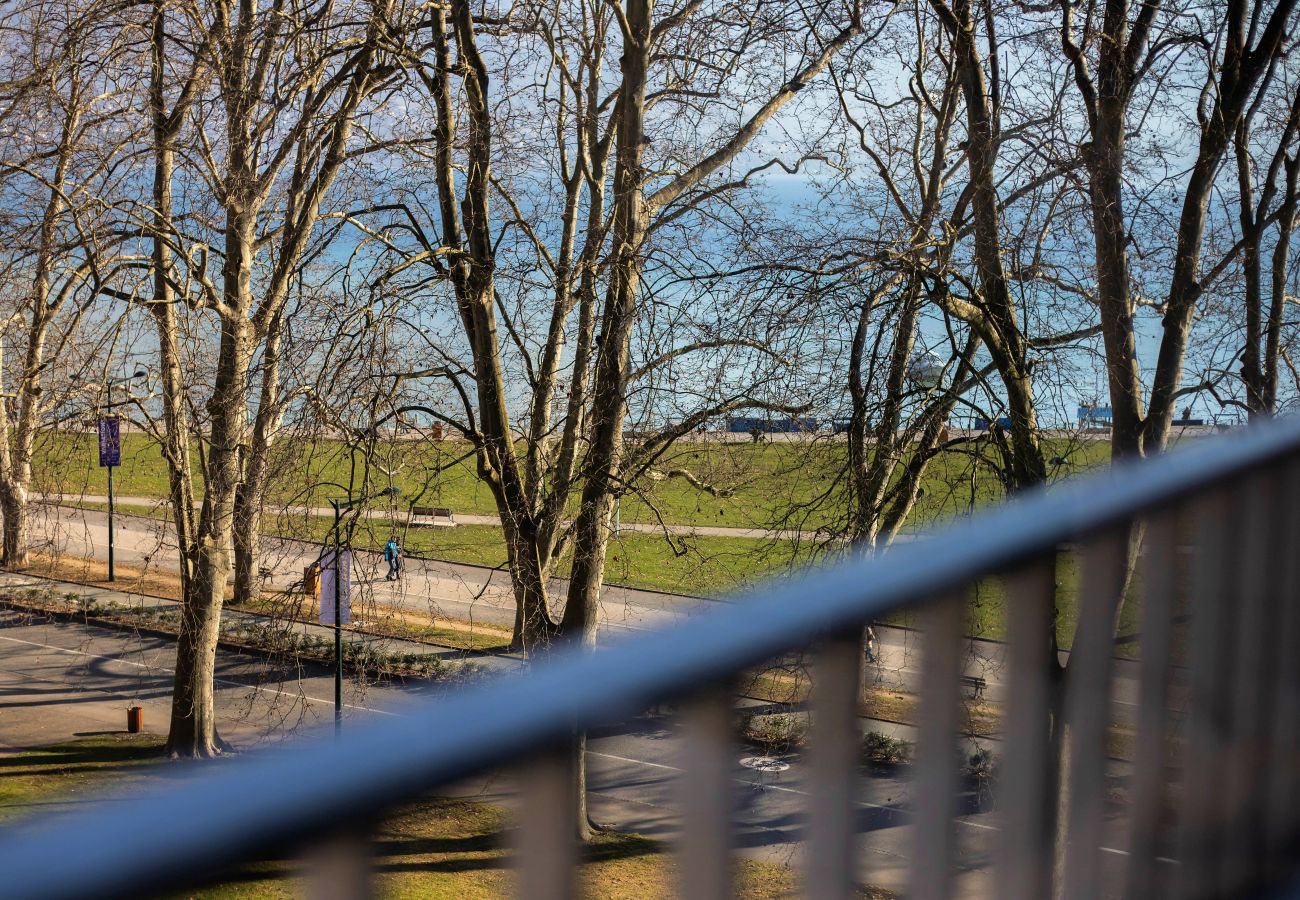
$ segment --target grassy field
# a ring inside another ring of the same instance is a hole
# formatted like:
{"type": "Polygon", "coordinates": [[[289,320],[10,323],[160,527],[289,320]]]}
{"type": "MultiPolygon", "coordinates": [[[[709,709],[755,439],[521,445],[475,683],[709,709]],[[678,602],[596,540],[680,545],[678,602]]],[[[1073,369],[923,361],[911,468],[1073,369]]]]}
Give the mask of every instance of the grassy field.
{"type": "MultiPolygon", "coordinates": [[[[626,498],[622,505],[623,522],[656,522],[655,509],[667,523],[748,527],[777,525],[782,511],[792,515],[780,524],[809,529],[825,523],[827,510],[835,507],[836,476],[845,446],[827,441],[817,443],[681,444],[661,468],[684,467],[713,484],[729,486],[730,496],[716,498],[676,478],[645,485],[646,499],[626,498]],[[819,495],[824,499],[817,509],[807,508],[819,495]]],[[[714,595],[740,589],[776,574],[833,557],[835,550],[817,549],[810,542],[731,536],[675,536],[623,531],[610,546],[606,581],[623,586],[697,595],[714,595]]],[[[392,457],[380,461],[405,491],[389,508],[399,521],[410,503],[445,505],[460,513],[495,514],[492,498],[478,480],[461,442],[408,443],[385,451],[400,454],[401,466],[392,457]]],[[[408,554],[500,568],[506,561],[501,528],[487,525],[406,529],[382,519],[359,519],[351,539],[354,547],[378,549],[393,530],[402,533],[408,554]]],[[[1000,490],[985,467],[972,468],[967,455],[952,452],[932,463],[912,527],[923,528],[978,506],[1000,498],[1000,490]]],[[[320,505],[329,494],[322,481],[348,482],[351,468],[336,442],[295,448],[283,458],[273,492],[278,505],[320,505]]],[[[103,492],[103,471],[97,467],[92,436],[64,434],[55,439],[47,434],[36,469],[44,487],[72,494],[103,492]]],[[[166,470],[156,445],[140,434],[124,434],[123,465],[116,475],[119,495],[163,498],[166,493],[166,470]]],[[[1005,626],[1002,589],[995,578],[973,588],[970,611],[972,635],[1001,638],[1005,626]]],[[[266,532],[320,541],[329,534],[331,519],[286,511],[265,517],[266,532]]],[[[1075,619],[1076,561],[1065,553],[1058,563],[1059,604],[1058,633],[1064,646],[1070,643],[1075,619]]],[[[1104,464],[1110,448],[1103,441],[1049,447],[1072,461],[1059,474],[1074,473],[1104,464]]],[[[1125,604],[1120,634],[1132,633],[1140,607],[1136,601],[1125,604]]],[[[124,512],[161,516],[165,511],[159,508],[123,508],[124,512]]],[[[568,558],[561,560],[558,575],[567,573],[568,558]]]]}
{"type": "MultiPolygon", "coordinates": [[[[623,521],[717,526],[730,527],[796,527],[807,531],[828,524],[835,511],[843,509],[841,475],[845,444],[827,440],[812,442],[681,444],[659,461],[659,470],[685,469],[727,494],[716,497],[678,478],[638,483],[639,495],[626,497],[620,510],[623,521]]],[[[496,515],[494,499],[478,478],[465,443],[444,441],[406,443],[378,448],[377,465],[394,473],[392,480],[404,493],[391,503],[394,512],[404,512],[411,504],[446,506],[459,513],[496,515]]],[[[270,495],[279,504],[322,505],[341,491],[323,483],[360,484],[364,461],[332,440],[284,446],[278,453],[270,495]]],[[[955,452],[939,457],[928,470],[914,518],[917,528],[947,519],[1001,497],[1001,488],[987,466],[973,466],[969,455],[955,452]]],[[[92,434],[48,433],[42,435],[34,467],[39,488],[67,494],[104,494],[107,476],[97,465],[97,445],[92,434]]],[[[144,434],[123,434],[122,465],[114,475],[120,496],[163,498],[167,495],[167,473],[157,445],[144,434]]],[[[1060,472],[1073,473],[1105,463],[1109,445],[1100,441],[1070,444],[1058,440],[1049,447],[1050,454],[1067,456],[1072,462],[1060,472]]],[[[372,484],[385,487],[389,478],[378,469],[371,472],[372,484]]]]}
{"type": "MultiPolygon", "coordinates": [[[[507,815],[497,806],[472,801],[432,797],[416,801],[381,823],[372,840],[378,895],[390,898],[490,898],[509,895],[513,886],[507,815]]],[[[0,756],[0,832],[20,817],[77,803],[110,785],[116,795],[163,783],[181,770],[176,764],[160,763],[161,737],[108,733],[50,747],[0,756]]],[[[608,834],[588,846],[578,874],[583,895],[617,900],[672,895],[677,874],[675,862],[663,844],[634,835],[608,834]]],[[[272,858],[252,863],[206,887],[180,896],[221,900],[232,898],[295,898],[304,894],[299,860],[272,858]]],[[[736,896],[755,900],[790,896],[798,889],[796,870],[769,863],[738,859],[736,866],[736,896]]],[[[871,889],[860,896],[882,899],[893,895],[871,889]]]]}

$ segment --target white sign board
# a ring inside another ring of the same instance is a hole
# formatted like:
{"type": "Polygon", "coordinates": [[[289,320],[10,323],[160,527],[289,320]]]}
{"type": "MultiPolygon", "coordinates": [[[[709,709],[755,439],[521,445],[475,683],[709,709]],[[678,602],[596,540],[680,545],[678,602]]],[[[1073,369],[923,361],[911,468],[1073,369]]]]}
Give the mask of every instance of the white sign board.
{"type": "MultiPolygon", "coordinates": [[[[320,581],[320,625],[335,625],[336,571],[334,563],[334,550],[331,548],[324,551],[319,562],[321,572],[320,581]]],[[[340,615],[338,620],[340,624],[351,624],[350,591],[351,553],[347,550],[343,550],[340,555],[342,560],[341,579],[338,583],[338,596],[340,604],[340,615]]]]}

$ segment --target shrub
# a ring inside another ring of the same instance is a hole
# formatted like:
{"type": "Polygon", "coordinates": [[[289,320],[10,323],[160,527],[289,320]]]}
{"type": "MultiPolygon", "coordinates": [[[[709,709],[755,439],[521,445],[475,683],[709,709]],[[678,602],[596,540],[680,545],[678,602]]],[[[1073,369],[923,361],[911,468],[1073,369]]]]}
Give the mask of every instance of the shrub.
{"type": "Polygon", "coordinates": [[[879,732],[871,731],[864,736],[862,744],[862,758],[864,762],[879,765],[900,765],[910,763],[913,755],[913,743],[879,732]]]}
{"type": "Polygon", "coordinates": [[[991,780],[996,773],[997,763],[996,757],[989,747],[977,746],[974,752],[964,758],[961,773],[964,777],[981,782],[991,780]]]}
{"type": "Polygon", "coordinates": [[[806,741],[808,728],[805,718],[787,714],[763,715],[746,714],[741,718],[741,736],[745,740],[769,750],[787,751],[801,747],[806,741]]]}

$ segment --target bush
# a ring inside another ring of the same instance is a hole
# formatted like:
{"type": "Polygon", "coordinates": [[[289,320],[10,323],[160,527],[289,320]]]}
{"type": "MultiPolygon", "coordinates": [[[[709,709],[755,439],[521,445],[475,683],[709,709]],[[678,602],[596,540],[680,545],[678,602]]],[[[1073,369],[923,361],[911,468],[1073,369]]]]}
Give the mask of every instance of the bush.
{"type": "Polygon", "coordinates": [[[867,763],[881,765],[899,765],[911,763],[913,755],[913,746],[911,742],[875,731],[871,731],[864,736],[862,744],[862,760],[867,763]]]}
{"type": "Polygon", "coordinates": [[[978,747],[968,756],[963,758],[961,773],[966,778],[980,782],[991,780],[996,775],[997,760],[991,749],[987,747],[978,747]]]}
{"type": "Polygon", "coordinates": [[[808,727],[805,718],[787,714],[765,715],[746,714],[741,718],[741,735],[743,740],[760,746],[769,751],[786,751],[797,749],[803,745],[807,738],[808,727]]]}

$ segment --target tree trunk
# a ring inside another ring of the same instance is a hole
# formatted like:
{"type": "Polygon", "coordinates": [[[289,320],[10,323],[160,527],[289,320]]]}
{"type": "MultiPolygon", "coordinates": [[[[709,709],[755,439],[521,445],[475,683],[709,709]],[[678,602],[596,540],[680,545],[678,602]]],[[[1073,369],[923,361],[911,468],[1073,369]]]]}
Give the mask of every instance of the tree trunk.
{"type": "Polygon", "coordinates": [[[0,493],[0,510],[3,514],[3,562],[6,567],[21,568],[29,563],[29,544],[27,536],[27,492],[22,485],[16,483],[0,493]]]}
{"type": "Polygon", "coordinates": [[[282,406],[280,376],[283,335],[283,315],[276,315],[271,319],[262,356],[261,390],[253,433],[243,460],[243,476],[236,495],[233,536],[235,556],[234,601],[239,604],[253,604],[260,598],[260,530],[267,483],[270,475],[271,453],[282,418],[282,406]]]}
{"type": "MultiPolygon", "coordinates": [[[[630,340],[640,282],[641,253],[648,223],[642,166],[645,90],[650,48],[652,0],[627,0],[626,17],[629,28],[621,61],[623,79],[616,165],[614,178],[613,255],[593,382],[587,472],[577,519],[573,531],[573,558],[568,596],[559,629],[565,641],[589,653],[594,647],[614,499],[615,479],[622,455],[630,340]]],[[[576,793],[579,838],[588,839],[592,830],[586,805],[585,766],[585,734],[576,740],[578,779],[576,793]]]]}
{"type": "Polygon", "coordinates": [[[222,606],[229,569],[229,550],[218,542],[202,541],[196,561],[195,576],[183,601],[169,733],[165,750],[174,758],[211,758],[231,748],[220,738],[216,725],[214,701],[215,662],[222,606]]]}
{"type": "Polygon", "coordinates": [[[1094,233],[1097,274],[1097,295],[1106,360],[1109,395],[1113,413],[1112,434],[1112,457],[1116,459],[1142,455],[1142,385],[1137,359],[1132,300],[1129,288],[1128,240],[1123,189],[1124,126],[1126,109],[1118,98],[1099,105],[1091,148],[1083,155],[1090,174],[1089,184],[1094,233]]]}
{"type": "Polygon", "coordinates": [[[233,602],[238,605],[249,605],[259,601],[261,582],[259,576],[261,503],[260,498],[254,499],[254,491],[241,487],[236,497],[233,532],[234,566],[233,602]]]}
{"type": "Polygon", "coordinates": [[[1265,332],[1265,346],[1263,370],[1263,407],[1270,416],[1276,411],[1281,336],[1285,307],[1290,249],[1296,218],[1297,202],[1300,197],[1300,157],[1287,159],[1285,163],[1285,189],[1283,202],[1278,214],[1278,234],[1271,260],[1270,304],[1265,332]]]}
{"type": "Polygon", "coordinates": [[[225,300],[213,393],[207,405],[210,424],[210,442],[205,475],[205,496],[196,537],[194,577],[183,601],[168,752],[174,756],[211,756],[225,747],[216,733],[212,683],[221,613],[231,569],[231,544],[236,496],[241,477],[240,455],[246,440],[246,387],[251,355],[252,327],[247,314],[251,301],[255,219],[252,215],[231,209],[226,230],[226,256],[223,272],[225,300]]]}

